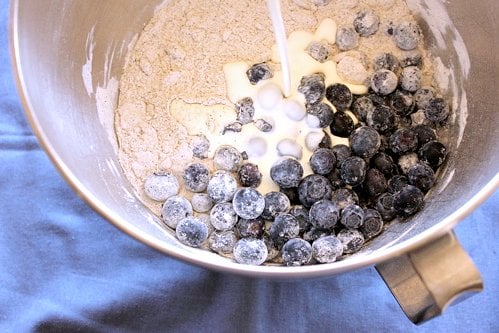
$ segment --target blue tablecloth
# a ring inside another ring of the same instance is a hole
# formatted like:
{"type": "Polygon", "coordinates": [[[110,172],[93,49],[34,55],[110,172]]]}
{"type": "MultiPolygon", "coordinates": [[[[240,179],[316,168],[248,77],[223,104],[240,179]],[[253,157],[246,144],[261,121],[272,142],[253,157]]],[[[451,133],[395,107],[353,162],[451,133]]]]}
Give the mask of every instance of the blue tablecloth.
{"type": "Polygon", "coordinates": [[[499,266],[497,258],[499,249],[499,193],[495,194],[457,227],[456,234],[481,271],[485,282],[485,291],[450,309],[442,316],[417,328],[407,320],[388,290],[372,267],[324,279],[289,282],[244,278],[226,275],[191,266],[160,254],[122,233],[97,214],[71,190],[40,148],[26,120],[15,89],[8,49],[8,1],[0,0],[0,289],[0,332],[68,332],[73,331],[96,332],[169,331],[184,332],[208,331],[329,332],[427,332],[443,331],[456,332],[499,332],[499,266]]]}

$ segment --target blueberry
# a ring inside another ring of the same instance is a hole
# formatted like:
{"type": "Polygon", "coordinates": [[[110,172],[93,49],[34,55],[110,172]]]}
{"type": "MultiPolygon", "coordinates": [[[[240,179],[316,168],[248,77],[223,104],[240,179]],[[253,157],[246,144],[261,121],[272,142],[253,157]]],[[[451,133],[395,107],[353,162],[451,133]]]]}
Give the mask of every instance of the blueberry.
{"type": "Polygon", "coordinates": [[[306,230],[303,234],[303,239],[309,242],[313,242],[323,237],[326,237],[332,234],[329,230],[320,229],[322,228],[311,227],[310,229],[306,230]]]}
{"type": "Polygon", "coordinates": [[[220,254],[228,254],[233,253],[234,246],[237,241],[237,238],[235,234],[231,229],[226,231],[216,231],[212,232],[208,238],[208,245],[211,250],[220,254]]]}
{"type": "Polygon", "coordinates": [[[242,188],[237,191],[234,195],[232,202],[235,213],[242,218],[248,219],[252,219],[256,218],[261,215],[264,210],[266,203],[266,201],[262,195],[258,191],[253,188],[242,188]]]}
{"type": "Polygon", "coordinates": [[[318,127],[323,128],[327,127],[332,123],[333,119],[334,113],[332,109],[328,104],[324,103],[316,103],[318,104],[310,105],[307,108],[307,112],[308,114],[316,117],[318,121],[318,127]]]}
{"type": "Polygon", "coordinates": [[[293,187],[289,188],[279,188],[279,191],[286,195],[292,205],[299,204],[298,188],[296,187],[293,187]]]}
{"type": "Polygon", "coordinates": [[[394,111],[390,108],[386,106],[380,105],[374,108],[372,112],[368,113],[367,118],[367,124],[376,130],[382,133],[385,133],[391,130],[395,127],[395,123],[396,119],[394,111]]]}
{"type": "Polygon", "coordinates": [[[393,194],[399,191],[403,188],[408,184],[408,180],[406,176],[402,175],[396,175],[394,176],[388,180],[388,184],[387,191],[392,194],[393,194]]]}
{"type": "Polygon", "coordinates": [[[372,197],[375,197],[387,191],[387,181],[385,177],[382,172],[375,168],[371,168],[367,170],[364,182],[363,187],[368,195],[372,197]]]}
{"type": "Polygon", "coordinates": [[[243,125],[241,122],[237,121],[230,123],[224,127],[222,131],[222,135],[226,133],[227,132],[233,132],[238,133],[242,131],[242,127],[243,125]]]}
{"type": "Polygon", "coordinates": [[[246,163],[242,165],[241,166],[238,171],[238,177],[240,182],[242,186],[247,187],[257,187],[261,184],[262,176],[262,175],[259,170],[258,166],[252,163],[246,163]]]}
{"type": "Polygon", "coordinates": [[[436,136],[435,132],[431,127],[427,125],[421,124],[422,125],[417,125],[413,127],[413,129],[416,134],[418,141],[418,147],[422,147],[425,144],[430,141],[436,140],[436,136]]]}
{"type": "Polygon", "coordinates": [[[327,148],[319,148],[314,151],[309,160],[310,166],[313,172],[317,174],[324,175],[328,174],[334,169],[336,162],[336,158],[334,153],[331,149],[327,148]]]}
{"type": "Polygon", "coordinates": [[[363,225],[364,221],[364,210],[359,206],[355,204],[351,204],[347,206],[341,211],[341,224],[348,228],[352,228],[354,229],[358,228],[363,225]]]}
{"type": "Polygon", "coordinates": [[[342,144],[338,144],[334,146],[331,149],[335,155],[336,159],[336,167],[339,168],[344,160],[352,155],[352,152],[349,146],[342,144]]]}
{"type": "Polygon", "coordinates": [[[255,110],[253,100],[249,97],[245,97],[235,103],[235,106],[237,117],[236,119],[242,124],[247,124],[253,121],[253,117],[255,113],[255,110]]]}
{"type": "Polygon", "coordinates": [[[334,190],[345,186],[345,184],[341,178],[341,173],[340,169],[336,168],[335,167],[327,176],[327,177],[331,184],[334,190]]]}
{"type": "Polygon", "coordinates": [[[268,64],[264,63],[259,63],[252,65],[246,72],[246,74],[250,82],[250,83],[254,85],[258,83],[259,81],[268,79],[273,77],[273,73],[268,64]]]}
{"type": "Polygon", "coordinates": [[[203,135],[199,135],[193,140],[192,144],[193,148],[192,147],[193,156],[202,159],[204,159],[208,157],[208,153],[210,144],[209,140],[203,135]]]}
{"type": "Polygon", "coordinates": [[[207,192],[211,199],[216,203],[221,202],[233,200],[232,199],[237,189],[237,183],[236,179],[232,175],[232,174],[226,171],[218,171],[214,173],[209,181],[207,188],[207,192]]]}
{"type": "Polygon", "coordinates": [[[382,53],[375,57],[374,62],[374,70],[377,71],[383,69],[388,70],[394,73],[398,73],[400,71],[400,67],[399,60],[391,53],[382,53]]]}
{"type": "Polygon", "coordinates": [[[236,224],[235,228],[240,238],[250,237],[253,238],[260,238],[263,236],[265,228],[265,222],[262,217],[258,217],[253,219],[248,219],[240,218],[236,224]]]}
{"type": "Polygon", "coordinates": [[[384,193],[378,197],[375,207],[378,212],[384,221],[390,221],[395,217],[397,213],[394,207],[394,197],[392,193],[384,193]]]}
{"type": "Polygon", "coordinates": [[[295,205],[290,208],[288,213],[292,215],[296,218],[299,223],[300,229],[300,233],[304,232],[304,231],[308,230],[311,225],[309,218],[309,210],[303,206],[301,205],[295,205]]]}
{"type": "Polygon", "coordinates": [[[190,191],[198,193],[206,190],[209,181],[209,177],[210,177],[208,168],[204,165],[200,163],[193,163],[186,168],[183,173],[183,178],[186,188],[190,191]]]}
{"type": "Polygon", "coordinates": [[[336,236],[332,235],[319,238],[312,243],[312,253],[313,257],[317,262],[322,263],[331,263],[336,261],[343,253],[343,245],[339,239],[336,236]]]}
{"type": "Polygon", "coordinates": [[[435,181],[435,175],[433,169],[428,164],[424,163],[418,163],[413,166],[408,170],[407,175],[410,184],[415,186],[419,188],[423,192],[427,192],[434,185],[435,181]]]}
{"type": "Polygon", "coordinates": [[[306,207],[310,207],[316,202],[327,197],[328,199],[332,192],[332,187],[328,179],[323,176],[314,174],[306,176],[299,184],[298,189],[299,198],[301,203],[306,207]]]}
{"type": "Polygon", "coordinates": [[[321,140],[316,148],[331,148],[332,143],[330,135],[325,131],[323,131],[323,136],[322,140],[321,140]]]}
{"type": "Polygon", "coordinates": [[[396,74],[392,71],[385,69],[380,69],[375,72],[371,78],[371,87],[374,92],[381,95],[387,95],[393,92],[396,88],[398,84],[398,79],[396,74]]]}
{"type": "Polygon", "coordinates": [[[428,106],[429,102],[434,96],[434,91],[432,88],[428,87],[424,87],[419,89],[414,93],[414,99],[418,108],[420,109],[424,109],[428,106]]]}
{"type": "Polygon", "coordinates": [[[269,234],[265,232],[262,238],[262,239],[267,248],[268,252],[266,261],[271,261],[279,256],[280,256],[281,252],[280,249],[271,238],[269,234]]]}
{"type": "Polygon", "coordinates": [[[215,168],[219,170],[224,170],[233,172],[237,170],[242,163],[243,159],[241,154],[236,148],[226,145],[218,147],[214,154],[213,161],[215,168]]]}
{"type": "Polygon", "coordinates": [[[193,214],[192,206],[190,202],[186,199],[182,197],[178,196],[172,196],[165,201],[162,207],[162,217],[165,224],[172,228],[176,228],[179,221],[193,214]]]}
{"type": "Polygon", "coordinates": [[[400,78],[400,82],[402,89],[403,89],[410,92],[414,92],[421,88],[421,71],[418,67],[414,66],[408,66],[403,69],[400,78]]]}
{"type": "Polygon", "coordinates": [[[359,36],[357,32],[352,28],[348,27],[341,27],[337,29],[336,38],[336,44],[341,51],[345,51],[350,50],[358,46],[359,40],[359,36]]]}
{"type": "Polygon", "coordinates": [[[363,245],[365,241],[363,234],[359,231],[355,229],[343,229],[337,233],[337,237],[343,245],[343,254],[351,254],[356,252],[360,250],[363,245]]]}
{"type": "Polygon", "coordinates": [[[321,199],[312,205],[309,211],[309,219],[312,225],[320,229],[332,229],[336,224],[339,219],[340,215],[340,209],[335,203],[330,200],[326,199],[321,199]]]}
{"type": "Polygon", "coordinates": [[[359,199],[357,194],[352,190],[348,188],[342,188],[335,190],[331,195],[331,201],[332,201],[341,209],[343,209],[348,206],[353,204],[357,204],[359,203],[359,199]]]}
{"type": "Polygon", "coordinates": [[[263,119],[258,119],[254,121],[255,126],[262,132],[268,132],[272,131],[273,127],[271,124],[263,119]]]}
{"type": "Polygon", "coordinates": [[[450,111],[449,106],[446,101],[442,98],[431,98],[428,103],[428,104],[424,110],[426,118],[430,121],[436,123],[440,123],[446,120],[448,116],[450,111]]]}
{"type": "Polygon", "coordinates": [[[317,61],[322,63],[326,61],[329,55],[329,51],[326,45],[320,42],[312,41],[309,45],[307,49],[307,53],[314,59],[317,61]]]}
{"type": "Polygon", "coordinates": [[[147,196],[151,199],[157,201],[164,201],[170,197],[176,195],[179,190],[179,184],[177,179],[172,173],[164,171],[166,172],[157,172],[146,178],[144,182],[144,191],[147,196]]]}
{"type": "Polygon", "coordinates": [[[214,204],[212,199],[210,198],[208,194],[204,193],[196,193],[191,197],[191,202],[193,210],[200,213],[204,213],[210,211],[214,204]]]}
{"type": "Polygon", "coordinates": [[[349,88],[345,85],[340,83],[336,83],[331,85],[327,87],[325,95],[328,101],[333,105],[334,105],[337,110],[341,111],[349,108],[352,104],[353,96],[349,88]]]}
{"type": "Polygon", "coordinates": [[[414,110],[414,101],[413,97],[410,93],[400,90],[396,90],[390,97],[390,105],[397,114],[401,116],[407,116],[411,114],[414,110]]]}
{"type": "Polygon", "coordinates": [[[367,97],[371,100],[374,106],[385,105],[386,105],[386,97],[385,95],[381,95],[374,92],[367,94],[366,97],[367,97]]]}
{"type": "Polygon", "coordinates": [[[200,218],[190,216],[184,218],[178,222],[176,229],[176,236],[180,242],[186,245],[193,247],[197,247],[201,246],[203,242],[207,239],[208,235],[208,229],[206,225],[200,218]]]}
{"type": "Polygon", "coordinates": [[[411,185],[406,185],[399,191],[394,194],[394,208],[399,215],[408,216],[414,214],[422,208],[424,201],[424,194],[420,189],[415,186],[411,185]]]}
{"type": "Polygon", "coordinates": [[[355,125],[353,119],[346,113],[342,111],[338,111],[334,113],[332,122],[330,125],[330,130],[333,135],[340,137],[348,137],[354,129],[355,125]]]}
{"type": "Polygon", "coordinates": [[[353,24],[355,30],[360,36],[365,37],[373,34],[377,32],[379,27],[379,22],[380,24],[379,17],[371,10],[364,10],[357,13],[355,18],[353,24]]]}
{"type": "Polygon", "coordinates": [[[367,168],[366,162],[361,158],[357,156],[353,156],[346,159],[341,165],[341,177],[345,184],[352,186],[360,185],[364,180],[366,174],[367,168]]]}
{"type": "Polygon", "coordinates": [[[384,175],[388,177],[393,175],[397,171],[397,167],[393,160],[391,156],[383,152],[379,152],[372,157],[371,161],[371,165],[375,168],[382,172],[384,175]]]}
{"type": "Polygon", "coordinates": [[[418,152],[419,159],[424,162],[428,163],[432,168],[438,168],[442,164],[446,157],[447,153],[447,149],[443,144],[438,141],[429,141],[422,146],[418,152]]]}
{"type": "Polygon", "coordinates": [[[349,141],[352,152],[356,155],[365,158],[369,158],[373,156],[377,152],[380,147],[381,143],[380,135],[374,128],[366,126],[361,126],[352,132],[349,138],[349,141]]]}
{"type": "Polygon", "coordinates": [[[284,193],[280,192],[267,192],[264,197],[264,208],[261,216],[265,219],[271,220],[278,214],[286,212],[289,210],[291,204],[289,199],[284,193]]]}
{"type": "Polygon", "coordinates": [[[320,102],[324,98],[325,94],[325,84],[324,80],[325,78],[324,74],[320,73],[317,73],[302,77],[297,91],[301,93],[305,96],[306,104],[315,104],[320,102]]]}
{"type": "Polygon", "coordinates": [[[286,158],[271,167],[270,174],[272,180],[276,183],[282,188],[288,188],[297,187],[300,181],[303,176],[303,168],[299,162],[294,159],[290,158],[286,158]]]}
{"type": "Polygon", "coordinates": [[[374,108],[374,104],[372,100],[372,99],[367,96],[363,96],[358,98],[353,102],[352,106],[352,110],[354,114],[360,121],[365,122],[367,118],[367,114],[373,110],[374,108]]]}
{"type": "Polygon", "coordinates": [[[312,256],[312,246],[306,241],[300,238],[294,238],[287,241],[284,245],[282,249],[282,255],[283,261],[286,266],[300,266],[306,264],[311,260],[312,256]]]}
{"type": "Polygon", "coordinates": [[[364,223],[361,227],[360,230],[363,234],[366,240],[370,239],[380,234],[383,230],[384,223],[382,217],[378,211],[374,209],[366,209],[364,212],[364,223]]]}
{"type": "Polygon", "coordinates": [[[214,228],[221,231],[230,229],[234,227],[238,220],[238,216],[232,204],[228,202],[222,202],[214,205],[210,212],[210,221],[214,228]]]}
{"type": "Polygon", "coordinates": [[[413,151],[417,149],[418,144],[417,135],[413,129],[409,128],[400,128],[391,135],[389,140],[390,148],[395,154],[401,154],[413,151]]]}
{"type": "Polygon", "coordinates": [[[404,67],[413,66],[422,67],[423,63],[421,54],[417,51],[411,51],[409,52],[405,52],[401,58],[400,61],[401,66],[404,67]]]}
{"type": "Polygon", "coordinates": [[[266,245],[264,241],[259,239],[247,238],[242,238],[235,243],[233,254],[234,254],[234,258],[238,263],[250,265],[260,265],[264,263],[267,258],[268,254],[268,250],[266,245]]]}
{"type": "Polygon", "coordinates": [[[421,33],[419,27],[415,23],[405,21],[396,26],[394,30],[393,36],[395,44],[402,50],[412,50],[416,48],[418,44],[421,37],[421,33]]]}
{"type": "Polygon", "coordinates": [[[280,248],[287,241],[292,238],[298,237],[300,230],[299,222],[294,216],[288,213],[281,213],[276,216],[274,221],[271,226],[269,231],[269,235],[272,241],[280,248]]]}

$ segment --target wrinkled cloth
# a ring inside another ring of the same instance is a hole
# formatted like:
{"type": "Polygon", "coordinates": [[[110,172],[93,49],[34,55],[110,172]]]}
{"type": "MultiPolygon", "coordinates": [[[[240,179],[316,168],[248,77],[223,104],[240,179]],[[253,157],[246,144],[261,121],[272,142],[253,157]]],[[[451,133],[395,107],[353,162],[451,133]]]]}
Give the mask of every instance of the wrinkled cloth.
{"type": "Polygon", "coordinates": [[[499,332],[499,300],[499,267],[497,259],[499,251],[498,211],[499,195],[495,194],[456,228],[456,234],[481,271],[485,284],[483,292],[447,310],[444,315],[418,327],[409,322],[373,267],[331,277],[313,280],[281,281],[245,278],[223,274],[192,266],[159,253],[124,234],[95,212],[76,195],[53,166],[39,145],[26,120],[15,88],[8,50],[8,1],[0,0],[0,7],[0,215],[0,332],[159,332],[250,332],[417,332],[499,332]]]}

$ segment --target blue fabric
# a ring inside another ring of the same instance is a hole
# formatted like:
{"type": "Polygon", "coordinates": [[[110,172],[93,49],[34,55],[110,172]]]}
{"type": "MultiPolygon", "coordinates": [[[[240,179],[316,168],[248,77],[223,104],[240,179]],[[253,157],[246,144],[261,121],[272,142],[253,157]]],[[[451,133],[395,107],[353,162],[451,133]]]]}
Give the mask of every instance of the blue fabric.
{"type": "Polygon", "coordinates": [[[438,331],[461,332],[499,332],[499,300],[499,267],[497,259],[499,247],[498,212],[499,194],[495,194],[457,227],[457,235],[481,271],[485,282],[485,291],[450,309],[442,316],[419,327],[414,326],[404,316],[393,297],[372,267],[320,280],[280,281],[242,278],[213,272],[183,263],[156,252],[118,230],[93,211],[68,186],[40,148],[25,118],[16,93],[8,51],[8,1],[0,0],[0,202],[0,332],[69,332],[73,331],[98,332],[172,331],[181,332],[212,331],[301,332],[305,331],[324,332],[433,332],[438,331]]]}

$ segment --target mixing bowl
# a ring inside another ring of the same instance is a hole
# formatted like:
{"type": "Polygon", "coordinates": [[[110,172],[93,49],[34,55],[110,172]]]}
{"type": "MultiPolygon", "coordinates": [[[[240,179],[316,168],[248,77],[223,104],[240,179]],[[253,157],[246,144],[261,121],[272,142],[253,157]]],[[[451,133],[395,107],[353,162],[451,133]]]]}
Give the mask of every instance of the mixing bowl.
{"type": "Polygon", "coordinates": [[[118,164],[116,139],[113,129],[113,109],[117,101],[118,83],[127,52],[142,29],[163,1],[143,0],[96,1],[52,0],[48,1],[11,1],[11,43],[12,57],[22,102],[34,131],[53,162],[71,185],[93,208],[124,232],[166,254],[194,264],[224,272],[260,277],[305,278],[337,274],[374,264],[408,316],[415,322],[421,322],[439,313],[449,304],[464,295],[482,289],[480,275],[453,235],[452,228],[491,194],[498,187],[499,143],[499,114],[495,109],[499,104],[499,97],[495,82],[499,77],[498,49],[494,42],[499,34],[499,2],[494,0],[473,2],[463,0],[449,2],[408,0],[408,4],[415,13],[426,36],[425,43],[440,60],[439,71],[454,111],[451,121],[453,138],[450,157],[441,171],[441,179],[428,196],[425,209],[407,223],[395,223],[357,254],[336,263],[298,267],[266,266],[256,267],[238,264],[208,251],[183,246],[137,198],[118,164]]]}

